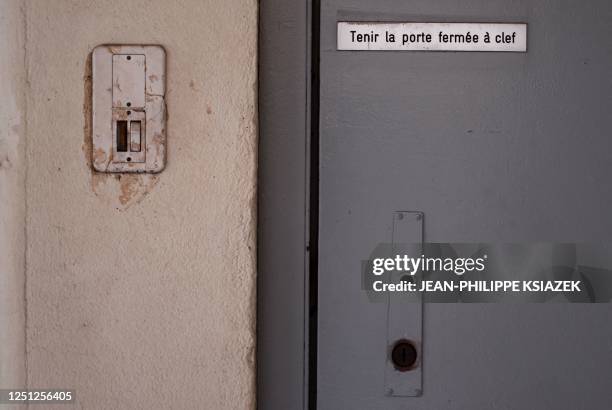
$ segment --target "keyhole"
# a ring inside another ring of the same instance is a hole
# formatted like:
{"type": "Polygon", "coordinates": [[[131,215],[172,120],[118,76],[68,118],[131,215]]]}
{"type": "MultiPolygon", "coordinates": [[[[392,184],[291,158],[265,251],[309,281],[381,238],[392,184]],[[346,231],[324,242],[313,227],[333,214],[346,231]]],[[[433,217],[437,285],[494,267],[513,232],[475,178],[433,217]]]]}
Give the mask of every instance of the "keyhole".
{"type": "Polygon", "coordinates": [[[396,342],[391,352],[391,360],[396,370],[401,371],[406,371],[411,370],[416,367],[417,358],[418,356],[416,348],[412,342],[407,340],[400,340],[396,342]]]}

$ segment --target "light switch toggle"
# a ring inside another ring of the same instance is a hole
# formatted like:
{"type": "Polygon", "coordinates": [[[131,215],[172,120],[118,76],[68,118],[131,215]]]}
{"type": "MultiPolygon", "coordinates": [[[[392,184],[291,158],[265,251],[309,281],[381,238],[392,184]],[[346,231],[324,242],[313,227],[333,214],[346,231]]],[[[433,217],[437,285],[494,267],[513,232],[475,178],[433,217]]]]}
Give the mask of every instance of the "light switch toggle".
{"type": "Polygon", "coordinates": [[[112,156],[114,162],[121,163],[125,163],[138,164],[146,162],[146,113],[143,111],[120,109],[113,109],[112,118],[113,122],[114,138],[112,156]]]}
{"type": "Polygon", "coordinates": [[[130,121],[130,152],[141,152],[141,121],[130,121]]]}

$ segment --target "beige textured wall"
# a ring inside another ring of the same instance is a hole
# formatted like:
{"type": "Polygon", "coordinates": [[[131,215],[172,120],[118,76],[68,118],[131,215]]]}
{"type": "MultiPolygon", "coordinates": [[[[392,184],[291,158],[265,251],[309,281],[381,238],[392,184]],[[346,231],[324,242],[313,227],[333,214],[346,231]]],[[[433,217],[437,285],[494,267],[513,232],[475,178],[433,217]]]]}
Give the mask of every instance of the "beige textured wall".
{"type": "Polygon", "coordinates": [[[25,76],[24,63],[25,21],[21,0],[0,0],[0,88],[2,95],[0,102],[0,388],[17,388],[25,386],[25,340],[24,325],[25,313],[24,290],[24,252],[25,246],[24,227],[25,209],[24,164],[25,142],[25,76]]]}
{"type": "Polygon", "coordinates": [[[29,387],[62,387],[76,389],[80,408],[169,409],[254,409],[256,112],[257,0],[114,1],[26,0],[28,89],[27,166],[27,370],[29,387]],[[95,46],[107,43],[162,44],[167,50],[168,162],[164,172],[155,177],[92,174],[89,163],[90,136],[88,131],[90,110],[88,55],[95,46]]]}

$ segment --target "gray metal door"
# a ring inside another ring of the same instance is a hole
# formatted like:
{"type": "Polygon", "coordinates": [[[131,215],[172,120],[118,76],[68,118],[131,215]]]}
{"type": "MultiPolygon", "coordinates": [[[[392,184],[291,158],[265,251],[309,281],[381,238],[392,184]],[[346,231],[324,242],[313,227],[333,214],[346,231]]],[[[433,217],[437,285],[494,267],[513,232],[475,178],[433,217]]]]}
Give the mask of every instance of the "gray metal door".
{"type": "Polygon", "coordinates": [[[612,2],[605,0],[579,1],[525,0],[472,0],[459,2],[448,0],[329,0],[321,3],[320,96],[320,156],[317,374],[317,408],[321,410],[436,409],[612,409],[612,311],[609,305],[543,304],[528,305],[474,304],[428,304],[424,306],[421,397],[395,397],[385,392],[386,335],[387,305],[370,303],[360,285],[361,261],[367,258],[378,243],[390,241],[394,212],[415,209],[425,214],[424,239],[443,242],[612,241],[612,122],[612,2]],[[336,23],[342,21],[525,22],[529,24],[528,53],[388,52],[336,51],[336,23]]]}

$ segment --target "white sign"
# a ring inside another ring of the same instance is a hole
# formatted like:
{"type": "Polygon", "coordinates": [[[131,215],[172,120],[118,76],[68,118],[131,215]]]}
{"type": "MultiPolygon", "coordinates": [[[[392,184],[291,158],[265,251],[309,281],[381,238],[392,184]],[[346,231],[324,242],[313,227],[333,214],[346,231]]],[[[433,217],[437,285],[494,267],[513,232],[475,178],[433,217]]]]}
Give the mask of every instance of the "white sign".
{"type": "Polygon", "coordinates": [[[521,23],[387,23],[355,22],[338,22],[337,31],[337,50],[428,51],[472,51],[495,52],[527,52],[527,24],[521,23]]]}

